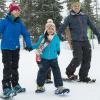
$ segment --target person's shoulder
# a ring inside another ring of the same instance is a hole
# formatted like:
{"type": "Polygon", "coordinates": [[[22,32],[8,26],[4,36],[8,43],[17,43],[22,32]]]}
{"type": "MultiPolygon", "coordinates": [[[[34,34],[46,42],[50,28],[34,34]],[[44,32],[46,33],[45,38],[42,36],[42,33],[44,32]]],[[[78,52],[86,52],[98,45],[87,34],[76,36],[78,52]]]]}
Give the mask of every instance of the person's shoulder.
{"type": "Polygon", "coordinates": [[[39,37],[39,38],[43,38],[44,37],[44,33],[42,33],[39,37]]]}
{"type": "Polygon", "coordinates": [[[0,23],[1,23],[5,25],[7,25],[7,21],[8,22],[6,18],[2,18],[0,19],[0,23]]]}
{"type": "Polygon", "coordinates": [[[58,34],[56,32],[55,35],[56,39],[60,40],[58,34]]]}

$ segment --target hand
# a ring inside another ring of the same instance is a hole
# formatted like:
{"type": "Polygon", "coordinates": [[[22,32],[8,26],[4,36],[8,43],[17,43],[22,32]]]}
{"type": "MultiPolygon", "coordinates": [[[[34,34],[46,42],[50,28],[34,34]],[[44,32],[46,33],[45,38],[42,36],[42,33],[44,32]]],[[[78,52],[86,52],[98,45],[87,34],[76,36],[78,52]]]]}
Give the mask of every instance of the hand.
{"type": "Polygon", "coordinates": [[[98,40],[98,44],[100,44],[100,40],[98,40]]]}
{"type": "Polygon", "coordinates": [[[58,34],[59,38],[63,43],[64,40],[64,35],[62,34],[58,34]]]}
{"type": "Polygon", "coordinates": [[[25,47],[25,50],[29,51],[29,52],[33,50],[33,48],[31,47],[25,47]]]}
{"type": "Polygon", "coordinates": [[[47,37],[50,42],[53,38],[53,36],[52,35],[48,35],[47,37]]]}

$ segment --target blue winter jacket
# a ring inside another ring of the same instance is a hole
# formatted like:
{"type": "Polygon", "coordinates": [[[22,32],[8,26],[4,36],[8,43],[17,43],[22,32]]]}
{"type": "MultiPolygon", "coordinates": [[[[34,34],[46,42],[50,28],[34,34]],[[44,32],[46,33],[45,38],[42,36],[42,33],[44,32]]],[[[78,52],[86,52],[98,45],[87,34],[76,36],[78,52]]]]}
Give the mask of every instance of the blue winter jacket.
{"type": "Polygon", "coordinates": [[[65,18],[64,22],[61,26],[58,31],[58,35],[61,36],[64,32],[67,27],[70,29],[71,37],[72,40],[79,41],[87,41],[88,39],[87,35],[87,31],[88,25],[92,30],[95,35],[96,34],[100,42],[100,35],[98,31],[97,32],[96,28],[90,20],[89,17],[80,11],[79,13],[75,13],[74,11],[71,11],[69,15],[65,18]]]}
{"type": "MultiPolygon", "coordinates": [[[[43,58],[49,60],[56,59],[57,57],[57,53],[60,52],[60,40],[57,34],[55,33],[54,37],[53,38],[50,42],[49,45],[44,48],[41,55],[40,54],[41,58],[43,58]]],[[[33,49],[37,49],[40,45],[42,40],[43,40],[44,36],[44,34],[42,34],[39,38],[39,39],[37,43],[33,45],[33,49]]]]}
{"type": "Polygon", "coordinates": [[[32,47],[30,39],[30,36],[25,27],[20,18],[17,18],[15,22],[14,19],[14,17],[10,14],[8,14],[5,19],[0,20],[0,32],[2,36],[1,45],[1,49],[4,50],[14,50],[18,48],[20,48],[20,42],[19,41],[20,35],[23,35],[25,42],[27,47],[32,47]]]}

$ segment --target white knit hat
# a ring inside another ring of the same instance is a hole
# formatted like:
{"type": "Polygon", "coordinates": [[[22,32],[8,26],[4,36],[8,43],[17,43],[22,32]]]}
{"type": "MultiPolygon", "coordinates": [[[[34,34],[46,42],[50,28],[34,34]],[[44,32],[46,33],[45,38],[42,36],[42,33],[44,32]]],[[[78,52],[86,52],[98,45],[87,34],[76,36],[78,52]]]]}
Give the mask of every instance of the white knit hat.
{"type": "Polygon", "coordinates": [[[48,19],[46,24],[45,27],[45,31],[50,27],[52,27],[54,29],[54,33],[56,31],[56,27],[55,24],[54,24],[52,19],[48,19]]]}

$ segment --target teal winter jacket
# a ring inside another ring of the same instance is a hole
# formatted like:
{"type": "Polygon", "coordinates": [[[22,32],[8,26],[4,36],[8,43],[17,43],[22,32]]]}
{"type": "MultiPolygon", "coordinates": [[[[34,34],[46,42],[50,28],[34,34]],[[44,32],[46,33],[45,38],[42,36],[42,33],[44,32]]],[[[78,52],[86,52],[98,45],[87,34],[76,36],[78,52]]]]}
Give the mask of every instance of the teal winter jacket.
{"type": "MultiPolygon", "coordinates": [[[[55,33],[53,38],[50,42],[43,50],[41,56],[40,54],[41,58],[49,60],[56,59],[58,55],[58,52],[60,52],[60,40],[57,34],[55,33]]],[[[37,43],[33,45],[33,49],[38,49],[40,45],[42,40],[44,39],[44,34],[42,34],[39,38],[39,39],[37,43]]]]}

